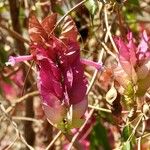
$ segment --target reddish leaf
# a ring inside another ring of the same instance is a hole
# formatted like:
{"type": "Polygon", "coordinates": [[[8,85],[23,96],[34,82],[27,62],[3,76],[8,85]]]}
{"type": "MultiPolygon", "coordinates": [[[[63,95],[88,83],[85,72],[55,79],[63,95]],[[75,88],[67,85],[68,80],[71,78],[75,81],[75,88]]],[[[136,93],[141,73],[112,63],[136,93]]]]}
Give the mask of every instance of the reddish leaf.
{"type": "Polygon", "coordinates": [[[66,18],[63,25],[62,30],[61,36],[60,39],[62,39],[62,40],[67,38],[68,39],[73,40],[71,41],[76,41],[77,39],[78,32],[76,26],[74,22],[70,17],[66,17],[66,18]]]}
{"type": "Polygon", "coordinates": [[[44,40],[47,40],[48,36],[43,28],[37,19],[32,13],[29,18],[29,36],[32,42],[37,43],[35,44],[40,44],[46,41],[44,40]]]}
{"type": "Polygon", "coordinates": [[[119,57],[120,63],[123,68],[127,74],[131,75],[131,67],[130,60],[130,56],[128,48],[122,39],[120,38],[116,39],[118,38],[115,38],[115,42],[118,47],[119,51],[119,57]]]}
{"type": "Polygon", "coordinates": [[[128,42],[127,46],[129,51],[130,57],[130,62],[133,67],[135,67],[136,63],[137,63],[136,52],[136,46],[133,41],[133,39],[132,32],[129,32],[127,36],[128,40],[128,42]]]}
{"type": "Polygon", "coordinates": [[[57,19],[57,14],[55,13],[53,14],[48,16],[43,20],[41,24],[44,29],[49,36],[52,31],[56,23],[57,19]]]}

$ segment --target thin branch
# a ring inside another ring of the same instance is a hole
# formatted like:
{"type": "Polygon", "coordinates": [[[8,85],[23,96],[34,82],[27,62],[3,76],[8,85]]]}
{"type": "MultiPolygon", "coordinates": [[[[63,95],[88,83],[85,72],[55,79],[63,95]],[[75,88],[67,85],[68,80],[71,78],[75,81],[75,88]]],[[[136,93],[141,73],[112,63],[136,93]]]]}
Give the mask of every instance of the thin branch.
{"type": "Polygon", "coordinates": [[[20,98],[12,102],[14,103],[10,104],[12,105],[10,106],[6,109],[6,113],[8,113],[19,103],[29,98],[29,97],[38,96],[39,94],[39,92],[38,91],[34,91],[30,93],[28,93],[20,98]]]}
{"type": "MultiPolygon", "coordinates": [[[[88,105],[88,107],[93,109],[105,112],[110,113],[112,113],[112,111],[108,109],[96,106],[90,105],[88,105]]],[[[131,111],[121,111],[122,114],[127,114],[131,111]]],[[[136,113],[141,113],[141,110],[137,110],[136,113]]]]}
{"type": "Polygon", "coordinates": [[[29,41],[23,37],[21,36],[23,35],[21,35],[15,31],[10,29],[5,26],[1,24],[0,23],[0,28],[4,29],[13,37],[27,44],[29,44],[29,41]]]}
{"type": "Polygon", "coordinates": [[[108,34],[109,37],[113,47],[116,52],[117,54],[118,52],[118,50],[115,44],[111,34],[108,22],[107,11],[106,7],[104,7],[104,19],[106,27],[108,34]]]}
{"type": "MultiPolygon", "coordinates": [[[[0,109],[1,109],[3,114],[12,125],[14,128],[16,132],[16,136],[17,134],[18,138],[15,138],[14,142],[20,137],[21,141],[31,150],[35,150],[34,149],[32,146],[28,145],[28,144],[22,135],[18,128],[17,124],[12,120],[11,115],[10,117],[6,111],[5,107],[1,104],[0,105],[0,109]]],[[[14,143],[13,143],[11,145],[12,147],[14,143]]]]}
{"type": "Polygon", "coordinates": [[[138,140],[138,150],[141,150],[141,145],[142,137],[144,133],[146,126],[145,118],[143,116],[142,129],[142,133],[138,140]]]}
{"type": "Polygon", "coordinates": [[[102,45],[108,54],[109,54],[113,57],[119,62],[119,60],[117,56],[112,52],[111,52],[107,46],[104,42],[101,42],[102,45]]]}
{"type": "Polygon", "coordinates": [[[11,145],[10,143],[6,148],[5,146],[5,150],[8,150],[14,145],[18,138],[18,135],[16,135],[15,139],[14,139],[12,143],[11,141],[11,145]]]}
{"type": "MultiPolygon", "coordinates": [[[[96,80],[96,78],[98,74],[99,70],[96,69],[94,72],[93,76],[91,80],[87,90],[86,95],[88,95],[94,84],[96,80]]],[[[101,63],[102,62],[102,58],[104,53],[104,49],[102,48],[100,55],[99,53],[99,58],[98,63],[101,63]]]]}
{"type": "Polygon", "coordinates": [[[145,138],[150,137],[150,133],[147,133],[143,135],[142,138],[145,138]]]}
{"type": "Polygon", "coordinates": [[[85,122],[84,123],[78,131],[73,137],[70,144],[69,145],[68,149],[66,150],[71,150],[72,147],[74,143],[78,137],[80,133],[81,133],[88,121],[91,117],[94,111],[94,109],[91,109],[87,117],[85,122]]]}
{"type": "Polygon", "coordinates": [[[111,110],[99,107],[91,105],[88,105],[88,107],[93,109],[95,110],[104,111],[102,112],[112,113],[111,110]]]}
{"type": "Polygon", "coordinates": [[[45,150],[49,150],[60,136],[63,134],[61,133],[63,132],[59,131],[50,143],[46,148],[45,150]]]}
{"type": "Polygon", "coordinates": [[[17,120],[30,121],[35,122],[39,124],[41,124],[45,121],[41,120],[28,117],[18,116],[13,116],[12,118],[13,120],[17,120]]]}
{"type": "Polygon", "coordinates": [[[73,11],[80,6],[86,2],[88,0],[84,0],[82,1],[76,5],[67,12],[56,24],[56,25],[51,32],[53,32],[62,22],[65,18],[67,16],[73,11]]]}
{"type": "Polygon", "coordinates": [[[34,64],[34,61],[32,61],[30,68],[28,68],[25,78],[22,90],[21,95],[22,97],[24,94],[25,87],[27,82],[28,76],[30,73],[31,69],[34,64]]]}
{"type": "Polygon", "coordinates": [[[144,115],[142,113],[137,123],[132,132],[127,140],[127,141],[131,141],[136,131],[136,130],[141,122],[144,115]]]}

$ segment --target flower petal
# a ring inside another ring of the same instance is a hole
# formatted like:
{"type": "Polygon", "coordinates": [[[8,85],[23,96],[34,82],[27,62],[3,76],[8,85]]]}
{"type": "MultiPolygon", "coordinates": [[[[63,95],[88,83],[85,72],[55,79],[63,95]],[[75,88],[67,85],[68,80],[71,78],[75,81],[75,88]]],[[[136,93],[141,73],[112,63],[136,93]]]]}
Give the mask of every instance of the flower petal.
{"type": "Polygon", "coordinates": [[[47,103],[51,104],[51,106],[55,104],[55,101],[49,99],[49,96],[48,99],[46,99],[47,95],[51,94],[55,96],[61,101],[63,100],[63,91],[61,83],[61,74],[59,68],[56,66],[55,65],[51,60],[47,58],[43,58],[42,60],[39,60],[39,73],[38,86],[40,90],[41,95],[43,99],[43,101],[47,102],[47,103]]]}
{"type": "Polygon", "coordinates": [[[31,55],[24,55],[26,56],[21,56],[13,57],[15,56],[10,56],[8,62],[4,63],[7,65],[9,65],[13,66],[17,63],[26,61],[34,59],[33,58],[33,56],[31,55]]]}

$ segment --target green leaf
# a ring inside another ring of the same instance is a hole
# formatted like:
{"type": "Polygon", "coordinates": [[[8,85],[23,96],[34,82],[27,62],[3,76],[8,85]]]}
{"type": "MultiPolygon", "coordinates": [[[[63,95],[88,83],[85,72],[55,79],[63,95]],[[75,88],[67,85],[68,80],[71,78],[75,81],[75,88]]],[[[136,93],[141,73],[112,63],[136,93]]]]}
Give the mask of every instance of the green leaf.
{"type": "Polygon", "coordinates": [[[122,139],[123,141],[127,141],[127,140],[131,134],[132,133],[132,129],[130,125],[128,125],[124,127],[122,134],[122,139]]]}
{"type": "Polygon", "coordinates": [[[87,8],[91,15],[94,15],[98,9],[98,4],[97,0],[87,0],[86,4],[85,2],[85,7],[87,8]]]}
{"type": "Polygon", "coordinates": [[[128,150],[132,149],[135,144],[135,140],[136,142],[134,134],[131,139],[130,138],[130,142],[128,139],[132,133],[133,130],[131,126],[130,125],[126,125],[128,126],[125,126],[122,132],[122,140],[124,144],[123,143],[123,147],[127,148],[131,147],[129,148],[131,149],[122,149],[124,150],[128,150]],[[130,146],[129,145],[130,143],[130,146]]]}
{"type": "Polygon", "coordinates": [[[92,150],[96,150],[100,148],[98,147],[103,147],[104,150],[111,150],[110,145],[108,141],[107,132],[104,126],[99,122],[97,122],[92,131],[92,133],[90,137],[90,149],[92,150]]]}
{"type": "Polygon", "coordinates": [[[123,142],[123,146],[121,150],[131,150],[131,145],[129,141],[128,141],[124,143],[123,142]]]}

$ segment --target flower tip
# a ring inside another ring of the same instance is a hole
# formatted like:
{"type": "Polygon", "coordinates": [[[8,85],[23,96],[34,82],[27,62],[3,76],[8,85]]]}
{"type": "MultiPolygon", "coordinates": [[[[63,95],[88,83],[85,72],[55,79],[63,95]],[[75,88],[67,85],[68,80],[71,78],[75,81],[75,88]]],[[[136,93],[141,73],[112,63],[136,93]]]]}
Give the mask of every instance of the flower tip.
{"type": "Polygon", "coordinates": [[[10,56],[8,60],[9,61],[5,63],[6,66],[10,66],[8,65],[14,66],[16,62],[14,57],[12,56],[10,56]]]}
{"type": "Polygon", "coordinates": [[[9,65],[13,66],[17,63],[25,61],[32,60],[33,58],[33,56],[31,55],[26,55],[24,56],[19,56],[15,57],[11,56],[9,57],[8,62],[5,63],[7,67],[9,65]]]}

